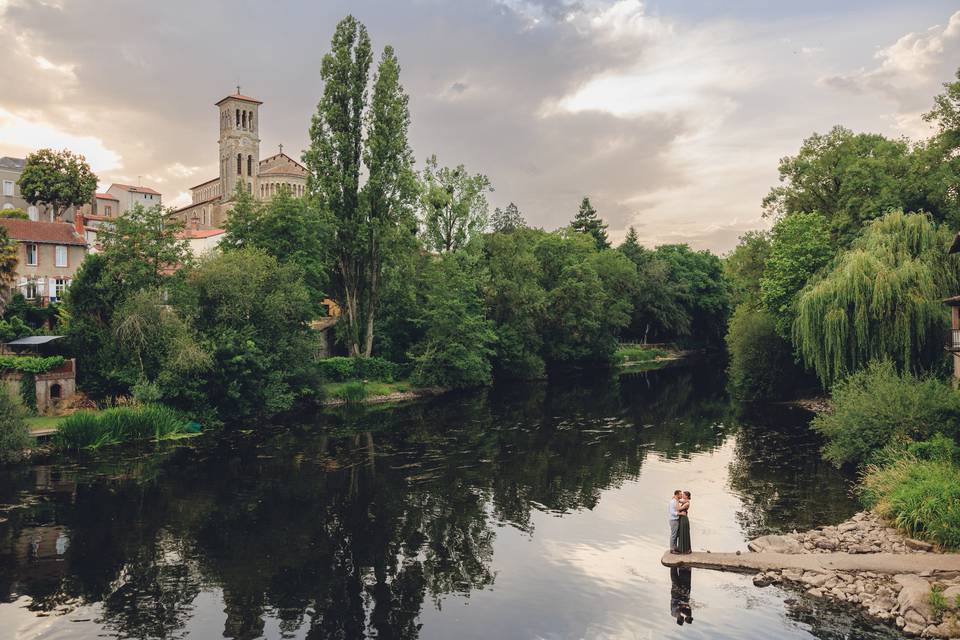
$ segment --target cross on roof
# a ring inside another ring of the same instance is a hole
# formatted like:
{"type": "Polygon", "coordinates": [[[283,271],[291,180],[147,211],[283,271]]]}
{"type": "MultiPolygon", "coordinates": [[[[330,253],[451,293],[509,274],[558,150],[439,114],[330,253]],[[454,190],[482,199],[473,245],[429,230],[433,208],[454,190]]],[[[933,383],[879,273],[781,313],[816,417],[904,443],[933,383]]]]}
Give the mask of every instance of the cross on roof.
{"type": "Polygon", "coordinates": [[[281,155],[283,152],[283,145],[281,142],[279,145],[279,151],[281,155]]]}

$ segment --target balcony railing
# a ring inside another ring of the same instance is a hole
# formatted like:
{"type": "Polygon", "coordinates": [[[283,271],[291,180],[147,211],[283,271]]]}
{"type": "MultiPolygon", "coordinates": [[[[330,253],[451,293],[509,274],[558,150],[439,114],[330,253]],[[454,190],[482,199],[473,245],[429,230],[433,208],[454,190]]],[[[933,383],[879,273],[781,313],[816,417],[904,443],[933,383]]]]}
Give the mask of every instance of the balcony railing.
{"type": "Polygon", "coordinates": [[[960,352],[960,329],[947,330],[945,337],[945,350],[956,353],[960,352]]]}

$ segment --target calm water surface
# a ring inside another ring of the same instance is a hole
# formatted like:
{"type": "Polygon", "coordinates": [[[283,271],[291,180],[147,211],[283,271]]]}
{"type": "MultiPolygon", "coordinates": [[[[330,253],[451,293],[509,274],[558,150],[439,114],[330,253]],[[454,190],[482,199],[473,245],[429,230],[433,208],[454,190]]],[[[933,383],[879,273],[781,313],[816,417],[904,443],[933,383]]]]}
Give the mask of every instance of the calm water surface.
{"type": "Polygon", "coordinates": [[[755,535],[840,521],[855,511],[845,477],[821,462],[804,414],[784,408],[743,416],[725,398],[717,365],[703,364],[612,378],[603,375],[551,384],[525,383],[478,394],[450,396],[408,406],[345,411],[292,426],[262,426],[222,438],[211,436],[147,451],[115,450],[87,458],[0,470],[0,504],[20,506],[0,514],[0,638],[518,638],[522,639],[773,638],[893,638],[894,633],[777,588],[755,589],[747,576],[706,571],[672,574],[659,563],[667,542],[666,504],[674,487],[693,491],[692,538],[696,549],[735,550],[755,535]],[[680,600],[690,602],[693,621],[679,626],[673,611],[680,600]]]}

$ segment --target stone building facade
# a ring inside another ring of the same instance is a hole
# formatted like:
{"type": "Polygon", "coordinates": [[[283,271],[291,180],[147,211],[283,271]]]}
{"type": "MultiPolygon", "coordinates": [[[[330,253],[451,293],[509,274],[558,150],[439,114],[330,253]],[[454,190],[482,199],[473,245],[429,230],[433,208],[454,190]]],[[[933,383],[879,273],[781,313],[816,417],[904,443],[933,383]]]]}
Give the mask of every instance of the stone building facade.
{"type": "Polygon", "coordinates": [[[170,217],[182,222],[190,229],[213,229],[222,228],[233,205],[232,197],[237,187],[245,189],[257,200],[267,201],[286,187],[296,198],[305,195],[307,171],[303,166],[282,152],[282,144],[279,153],[264,159],[260,158],[260,101],[239,93],[239,87],[237,93],[228,96],[216,103],[219,115],[219,177],[208,180],[191,188],[192,203],[171,213],[170,217]]]}
{"type": "Polygon", "coordinates": [[[73,224],[61,222],[39,222],[17,219],[0,219],[0,227],[4,228],[11,239],[16,241],[18,262],[13,285],[27,300],[39,305],[60,300],[87,254],[87,241],[78,233],[73,224]]]}

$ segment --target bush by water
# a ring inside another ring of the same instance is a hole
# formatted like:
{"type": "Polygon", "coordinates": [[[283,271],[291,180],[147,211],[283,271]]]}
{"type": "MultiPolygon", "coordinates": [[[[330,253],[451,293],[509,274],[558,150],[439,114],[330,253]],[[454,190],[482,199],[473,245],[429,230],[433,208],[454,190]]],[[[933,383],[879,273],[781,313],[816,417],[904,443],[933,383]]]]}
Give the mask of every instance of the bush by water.
{"type": "Polygon", "coordinates": [[[187,431],[187,423],[175,411],[161,405],[147,405],[138,407],[119,407],[97,412],[82,411],[68,416],[62,420],[53,439],[55,446],[65,449],[96,448],[104,445],[150,439],[161,440],[187,431]]]}

